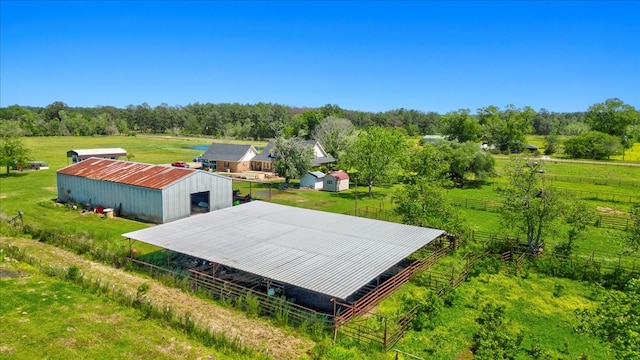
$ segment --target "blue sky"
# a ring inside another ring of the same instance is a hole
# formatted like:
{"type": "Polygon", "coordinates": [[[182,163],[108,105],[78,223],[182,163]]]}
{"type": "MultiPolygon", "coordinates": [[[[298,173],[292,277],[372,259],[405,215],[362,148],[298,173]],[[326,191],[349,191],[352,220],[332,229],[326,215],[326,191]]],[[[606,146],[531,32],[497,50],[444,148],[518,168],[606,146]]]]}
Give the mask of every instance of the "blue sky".
{"type": "Polygon", "coordinates": [[[145,102],[152,106],[166,103],[172,106],[194,103],[277,103],[290,106],[311,107],[335,104],[345,109],[376,112],[402,108],[443,113],[464,108],[475,109],[489,105],[545,108],[551,111],[584,111],[591,105],[615,97],[640,109],[640,1],[576,1],[468,2],[299,1],[271,2],[165,1],[33,2],[0,0],[0,105],[45,106],[57,100],[72,106],[90,107],[104,105],[124,107],[145,102]]]}

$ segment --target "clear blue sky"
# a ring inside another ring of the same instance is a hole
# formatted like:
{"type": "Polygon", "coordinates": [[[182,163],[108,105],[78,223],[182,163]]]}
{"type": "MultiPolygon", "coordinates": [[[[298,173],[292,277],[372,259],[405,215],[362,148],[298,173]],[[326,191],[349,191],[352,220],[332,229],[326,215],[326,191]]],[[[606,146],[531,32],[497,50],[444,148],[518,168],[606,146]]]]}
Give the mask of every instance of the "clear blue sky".
{"type": "Polygon", "coordinates": [[[33,2],[0,0],[0,105],[45,106],[57,100],[72,106],[91,107],[101,105],[124,107],[145,102],[153,107],[164,102],[172,106],[201,102],[275,103],[308,108],[334,103],[345,109],[376,112],[402,108],[444,113],[462,108],[476,109],[490,105],[545,108],[551,111],[584,111],[591,105],[615,97],[640,109],[640,1],[609,1],[433,2],[301,1],[269,2],[167,1],[33,2]]]}

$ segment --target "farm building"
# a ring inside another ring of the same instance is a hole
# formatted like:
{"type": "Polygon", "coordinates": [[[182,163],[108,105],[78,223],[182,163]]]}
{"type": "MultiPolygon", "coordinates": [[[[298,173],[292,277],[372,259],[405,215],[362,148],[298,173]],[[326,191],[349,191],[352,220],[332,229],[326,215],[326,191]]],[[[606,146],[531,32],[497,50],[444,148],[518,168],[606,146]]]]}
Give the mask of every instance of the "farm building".
{"type": "MultiPolygon", "coordinates": [[[[257,171],[272,172],[274,171],[273,163],[275,142],[269,142],[262,152],[253,158],[251,162],[251,170],[257,171]]],[[[302,142],[302,146],[312,146],[314,154],[313,166],[316,167],[330,164],[335,162],[336,159],[328,155],[320,143],[314,140],[307,140],[302,142]]]]}
{"type": "Polygon", "coordinates": [[[336,303],[352,304],[384,287],[384,281],[409,268],[406,258],[444,234],[442,230],[407,225],[257,201],[170,223],[123,234],[126,238],[158,246],[176,253],[188,255],[196,259],[195,264],[207,263],[191,273],[197,277],[208,277],[212,282],[219,281],[242,285],[266,296],[284,296],[288,299],[295,298],[295,304],[331,314],[336,312],[336,303]]]}
{"type": "Polygon", "coordinates": [[[323,188],[323,179],[325,175],[323,172],[315,171],[311,172],[311,171],[301,178],[300,183],[300,187],[309,188],[320,190],[324,189],[323,188]]]}
{"type": "Polygon", "coordinates": [[[335,171],[326,175],[323,179],[323,190],[328,191],[337,192],[349,189],[349,178],[348,174],[342,171],[335,171]]]}
{"type": "Polygon", "coordinates": [[[440,135],[424,135],[423,138],[423,142],[426,144],[439,144],[447,140],[446,136],[440,135]]]}
{"type": "Polygon", "coordinates": [[[193,214],[221,209],[232,206],[232,180],[224,176],[198,170],[138,163],[107,159],[91,158],[68,166],[57,171],[58,200],[62,202],[74,201],[83,204],[89,204],[93,207],[113,208],[119,216],[134,218],[154,223],[165,223],[187,217],[193,214]]]}
{"type": "Polygon", "coordinates": [[[211,164],[211,168],[217,171],[239,173],[249,171],[250,169],[251,160],[258,154],[257,150],[251,145],[236,144],[216,143],[212,143],[208,149],[200,158],[201,159],[211,164]]]}
{"type": "Polygon", "coordinates": [[[67,158],[71,158],[71,163],[75,163],[92,157],[118,160],[121,156],[122,157],[126,156],[126,150],[119,148],[101,148],[97,149],[83,149],[71,150],[67,152],[67,158]]]}

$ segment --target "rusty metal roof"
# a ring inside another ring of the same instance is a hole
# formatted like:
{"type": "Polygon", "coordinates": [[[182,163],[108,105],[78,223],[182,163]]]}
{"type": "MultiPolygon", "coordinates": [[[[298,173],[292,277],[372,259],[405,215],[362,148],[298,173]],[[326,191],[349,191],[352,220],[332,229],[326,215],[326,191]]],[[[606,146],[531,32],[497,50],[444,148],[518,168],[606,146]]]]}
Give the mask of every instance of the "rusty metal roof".
{"type": "Polygon", "coordinates": [[[191,175],[196,170],[183,168],[163,166],[100,158],[90,158],[61,169],[56,172],[62,174],[82,177],[90,179],[120,183],[154,189],[162,189],[176,181],[191,175]]]}

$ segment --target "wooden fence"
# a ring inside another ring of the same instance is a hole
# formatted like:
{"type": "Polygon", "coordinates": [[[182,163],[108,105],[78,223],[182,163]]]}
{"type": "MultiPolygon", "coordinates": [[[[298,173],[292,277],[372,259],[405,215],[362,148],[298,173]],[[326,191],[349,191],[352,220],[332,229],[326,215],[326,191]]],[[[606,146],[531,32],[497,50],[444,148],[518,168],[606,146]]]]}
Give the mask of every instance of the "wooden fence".
{"type": "Polygon", "coordinates": [[[318,324],[324,328],[329,329],[333,326],[333,316],[326,314],[289,302],[285,298],[272,296],[215,277],[195,270],[190,270],[186,273],[181,273],[128,257],[128,261],[139,268],[147,270],[152,277],[170,277],[176,280],[188,281],[189,289],[195,292],[204,293],[214,299],[248,312],[253,312],[257,315],[269,316],[289,324],[300,325],[304,323],[311,324],[318,324]]]}
{"type": "MultiPolygon", "coordinates": [[[[338,332],[342,335],[374,346],[378,346],[385,351],[390,350],[411,328],[411,324],[418,313],[419,304],[409,310],[401,317],[392,320],[381,316],[377,318],[378,327],[371,325],[370,317],[366,316],[355,317],[364,314],[360,309],[369,309],[370,299],[364,299],[362,304],[349,308],[348,312],[336,317],[336,323],[342,324],[334,335],[337,336],[338,332]]],[[[456,270],[457,266],[452,267],[451,273],[444,274],[432,271],[429,286],[440,297],[445,296],[467,279],[469,273],[478,257],[468,253],[459,263],[465,263],[460,270],[456,270]]],[[[401,277],[409,280],[410,276],[406,278],[407,274],[413,275],[419,269],[426,269],[436,264],[438,258],[446,255],[446,249],[439,249],[426,258],[416,264],[412,270],[408,270],[401,277]]]]}
{"type": "Polygon", "coordinates": [[[383,283],[383,284],[359,299],[352,304],[337,303],[347,309],[334,319],[337,327],[345,324],[352,318],[364,314],[403,285],[409,281],[417,271],[430,267],[436,264],[438,259],[446,255],[447,248],[436,248],[426,257],[415,262],[383,283]]]}
{"type": "Polygon", "coordinates": [[[213,298],[229,304],[246,311],[268,316],[281,320],[289,324],[293,324],[298,326],[304,323],[314,324],[318,322],[322,322],[324,327],[329,328],[332,322],[330,319],[332,316],[289,302],[283,297],[276,297],[241,286],[192,269],[193,270],[189,270],[190,275],[190,279],[195,291],[205,292],[213,298]]]}

